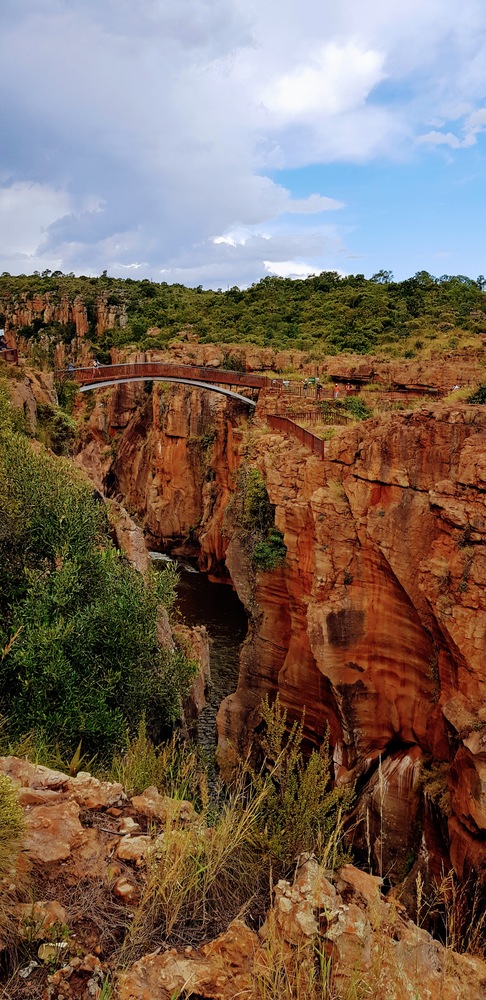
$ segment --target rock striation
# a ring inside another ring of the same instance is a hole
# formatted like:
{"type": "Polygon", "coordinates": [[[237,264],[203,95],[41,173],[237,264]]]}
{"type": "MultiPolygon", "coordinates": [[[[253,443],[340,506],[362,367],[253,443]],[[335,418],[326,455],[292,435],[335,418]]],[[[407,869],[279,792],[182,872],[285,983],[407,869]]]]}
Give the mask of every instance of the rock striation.
{"type": "MultiPolygon", "coordinates": [[[[305,706],[305,734],[311,745],[321,742],[329,726],[337,781],[356,781],[359,795],[356,838],[360,850],[372,856],[376,869],[396,880],[426,864],[437,871],[450,859],[461,878],[485,871],[484,839],[486,743],[485,649],[485,414],[481,406],[435,404],[393,413],[337,429],[322,461],[290,438],[270,431],[264,417],[272,406],[271,398],[261,398],[252,425],[243,409],[221,397],[184,386],[155,387],[150,395],[138,386],[122,386],[97,398],[85,427],[77,460],[104,490],[122,498],[139,515],[151,545],[198,554],[201,568],[233,582],[249,616],[249,634],[242,650],[238,690],[221,705],[218,721],[222,757],[230,743],[243,748],[257,722],[261,696],[278,692],[290,718],[299,718],[305,706]],[[286,565],[272,573],[255,573],[229,514],[238,468],[247,462],[261,469],[287,549],[286,565]]],[[[189,345],[201,363],[202,345],[189,345]]]]}

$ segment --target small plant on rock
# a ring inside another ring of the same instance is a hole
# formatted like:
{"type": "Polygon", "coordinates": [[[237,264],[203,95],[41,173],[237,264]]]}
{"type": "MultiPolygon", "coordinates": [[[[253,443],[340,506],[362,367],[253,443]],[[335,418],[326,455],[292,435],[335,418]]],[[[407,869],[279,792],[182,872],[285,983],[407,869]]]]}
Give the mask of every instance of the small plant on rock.
{"type": "Polygon", "coordinates": [[[340,844],[343,816],[349,810],[353,797],[352,788],[331,788],[331,761],[328,738],[306,758],[303,751],[303,733],[304,719],[289,726],[286,713],[278,697],[272,705],[266,699],[262,705],[261,714],[265,729],[259,741],[263,762],[260,770],[252,772],[252,780],[256,788],[268,784],[269,790],[263,801],[259,817],[259,833],[261,846],[285,873],[292,866],[300,853],[309,851],[332,868],[343,862],[345,856],[340,844]]]}

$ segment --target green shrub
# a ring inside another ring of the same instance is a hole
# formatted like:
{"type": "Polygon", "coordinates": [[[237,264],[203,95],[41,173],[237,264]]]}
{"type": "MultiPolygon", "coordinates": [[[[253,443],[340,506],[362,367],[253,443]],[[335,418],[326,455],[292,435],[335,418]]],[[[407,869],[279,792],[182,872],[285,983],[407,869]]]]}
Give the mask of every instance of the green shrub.
{"type": "Polygon", "coordinates": [[[0,643],[6,650],[0,670],[0,701],[7,720],[8,735],[14,737],[32,730],[59,743],[60,751],[68,755],[82,742],[83,752],[106,756],[125,743],[127,727],[132,733],[144,714],[151,736],[158,739],[181,715],[181,700],[194,673],[195,665],[182,651],[160,650],[157,638],[159,604],[170,610],[175,600],[175,577],[172,568],[143,577],[115,550],[110,540],[104,504],[70,464],[41,451],[35,453],[27,439],[14,431],[0,393],[0,558],[2,566],[0,581],[0,643]]]}
{"type": "Polygon", "coordinates": [[[474,404],[486,404],[486,384],[483,384],[478,387],[478,389],[468,397],[467,402],[474,404]]]}
{"type": "Polygon", "coordinates": [[[342,402],[342,407],[356,419],[363,420],[367,419],[373,415],[373,411],[360,397],[354,396],[348,396],[342,402]]]}
{"type": "Polygon", "coordinates": [[[64,380],[56,383],[56,389],[59,405],[65,412],[71,415],[75,398],[78,392],[78,387],[77,383],[69,379],[64,380]]]}
{"type": "Polygon", "coordinates": [[[343,863],[344,856],[340,844],[342,833],[342,819],[352,804],[353,792],[352,788],[331,788],[331,761],[328,738],[306,758],[302,749],[304,720],[288,725],[286,711],[282,709],[278,697],[271,706],[267,698],[262,705],[261,714],[265,730],[260,739],[260,749],[263,756],[263,764],[260,770],[252,772],[252,783],[257,790],[268,784],[268,789],[258,816],[258,826],[261,849],[265,852],[287,872],[300,852],[309,851],[332,868],[343,863]]]}
{"type": "Polygon", "coordinates": [[[284,563],[287,551],[283,538],[283,533],[274,526],[275,508],[270,502],[264,480],[258,469],[249,467],[245,464],[239,470],[234,497],[231,505],[236,525],[246,538],[246,542],[249,549],[253,566],[264,571],[272,571],[284,563]]]}
{"type": "Polygon", "coordinates": [[[243,464],[238,473],[234,501],[235,519],[238,527],[251,532],[257,531],[264,535],[274,523],[274,507],[270,502],[264,480],[259,470],[243,464]]]}
{"type": "Polygon", "coordinates": [[[37,436],[45,445],[53,450],[56,455],[64,455],[70,452],[75,442],[77,431],[77,425],[71,416],[62,409],[44,404],[38,404],[38,421],[37,436]]]}
{"type": "Polygon", "coordinates": [[[262,541],[256,542],[253,549],[252,559],[255,566],[264,571],[272,571],[284,563],[287,550],[284,541],[283,533],[276,528],[272,528],[269,532],[267,539],[262,541]]]}

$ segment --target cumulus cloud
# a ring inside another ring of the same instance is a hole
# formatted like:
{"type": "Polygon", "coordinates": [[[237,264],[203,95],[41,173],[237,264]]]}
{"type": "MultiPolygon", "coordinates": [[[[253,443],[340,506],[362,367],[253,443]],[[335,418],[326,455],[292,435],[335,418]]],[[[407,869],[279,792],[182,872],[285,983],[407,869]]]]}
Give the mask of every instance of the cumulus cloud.
{"type": "Polygon", "coordinates": [[[276,121],[319,121],[323,116],[340,114],[363,105],[370,92],[384,77],[383,66],[384,54],[358,46],[355,42],[350,41],[340,44],[332,41],[308,56],[306,63],[295,67],[292,71],[272,80],[262,95],[263,103],[276,117],[276,121]]]}
{"type": "Polygon", "coordinates": [[[276,182],[276,170],[321,164],[360,163],[410,155],[417,136],[424,155],[431,144],[455,150],[474,144],[486,125],[482,103],[486,80],[485,14],[482,0],[463,0],[460,20],[454,0],[410,0],[398,8],[387,0],[344,0],[334,5],[308,0],[198,0],[77,0],[3,0],[0,45],[0,79],[5,96],[1,117],[3,140],[0,169],[5,222],[2,251],[5,268],[14,271],[52,266],[84,273],[113,273],[157,277],[164,274],[189,283],[245,284],[268,272],[268,264],[316,269],[336,265],[336,255],[345,253],[346,228],[337,221],[346,207],[325,183],[307,197],[276,182]],[[279,256],[266,252],[268,242],[288,239],[279,256]],[[248,234],[232,246],[230,233],[248,234]],[[296,238],[313,245],[292,250],[296,238]],[[330,230],[327,213],[332,211],[336,221],[330,230]],[[462,128],[450,124],[462,114],[462,128]],[[426,122],[437,121],[428,133],[426,122]]]}
{"type": "Polygon", "coordinates": [[[479,136],[482,132],[486,130],[486,108],[482,107],[465,116],[461,130],[463,137],[459,137],[456,133],[433,130],[418,137],[417,142],[423,144],[442,145],[446,145],[454,149],[463,149],[468,148],[476,144],[479,136]]]}

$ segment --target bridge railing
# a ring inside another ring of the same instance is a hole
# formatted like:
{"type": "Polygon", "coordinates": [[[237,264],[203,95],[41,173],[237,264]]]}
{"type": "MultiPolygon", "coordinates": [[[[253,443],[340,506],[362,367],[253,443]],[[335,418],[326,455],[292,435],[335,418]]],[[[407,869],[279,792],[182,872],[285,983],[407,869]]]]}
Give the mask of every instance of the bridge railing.
{"type": "Polygon", "coordinates": [[[316,410],[301,411],[297,412],[293,409],[289,410],[288,415],[293,421],[301,423],[301,422],[308,423],[312,425],[322,424],[331,425],[345,425],[352,421],[352,415],[334,407],[330,404],[327,408],[316,410]]]}
{"type": "Polygon", "coordinates": [[[10,363],[18,363],[18,350],[14,348],[4,348],[0,350],[0,358],[4,361],[10,363]]]}
{"type": "Polygon", "coordinates": [[[271,414],[266,417],[267,422],[273,429],[293,436],[303,445],[309,449],[320,458],[324,458],[324,440],[323,440],[286,417],[271,414]]]}
{"type": "Polygon", "coordinates": [[[148,380],[159,377],[209,382],[233,386],[241,386],[251,388],[266,388],[269,380],[266,376],[189,365],[166,364],[158,362],[144,362],[142,363],[99,365],[80,368],[66,369],[59,373],[62,377],[71,379],[81,385],[91,384],[115,379],[144,377],[148,380]]]}

